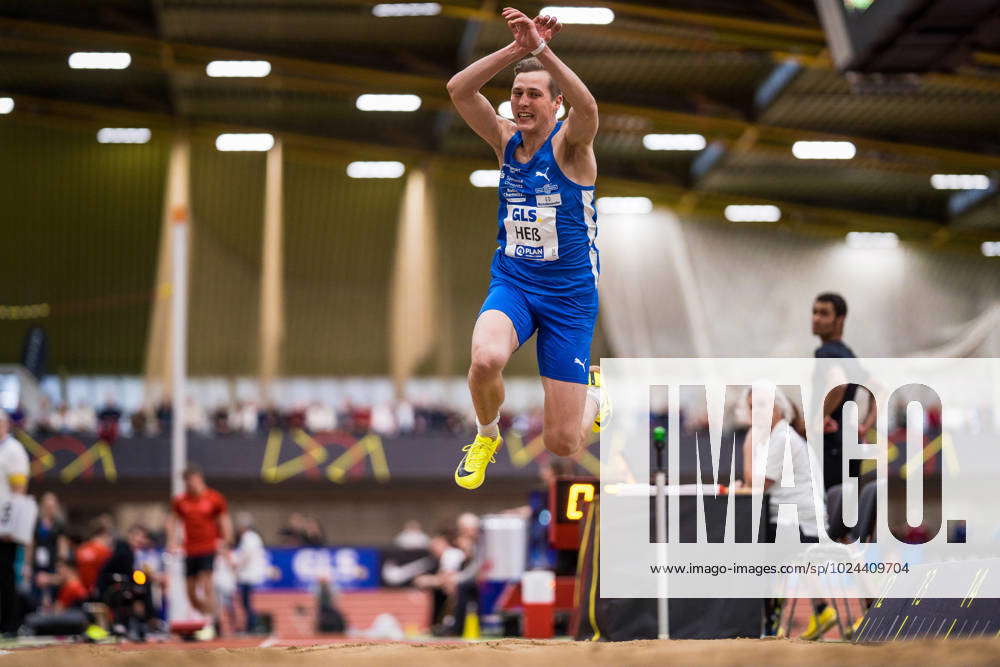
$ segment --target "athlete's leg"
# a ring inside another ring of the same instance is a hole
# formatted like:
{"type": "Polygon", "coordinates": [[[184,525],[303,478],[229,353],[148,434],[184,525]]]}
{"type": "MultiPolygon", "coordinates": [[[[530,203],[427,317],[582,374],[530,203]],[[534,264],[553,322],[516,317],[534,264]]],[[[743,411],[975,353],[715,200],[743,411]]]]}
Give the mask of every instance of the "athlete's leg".
{"type": "Polygon", "coordinates": [[[471,360],[468,376],[468,383],[477,418],[478,424],[489,424],[497,417],[504,398],[504,389],[502,372],[514,350],[518,348],[518,340],[515,328],[509,316],[498,310],[486,310],[480,314],[473,332],[471,348],[471,360]]]}
{"type": "Polygon", "coordinates": [[[198,586],[201,590],[201,603],[203,613],[214,618],[216,613],[214,590],[212,582],[213,574],[212,570],[204,570],[198,573],[198,586]]]}
{"type": "Polygon", "coordinates": [[[537,346],[539,367],[545,395],[543,441],[548,451],[560,456],[570,456],[581,450],[585,443],[599,406],[588,397],[589,363],[590,349],[597,312],[597,292],[583,296],[565,297],[535,297],[530,301],[538,322],[537,346]]]}
{"type": "Polygon", "coordinates": [[[544,403],[543,440],[547,450],[558,456],[572,456],[583,449],[591,433],[591,428],[600,406],[588,397],[588,385],[542,377],[542,381],[545,395],[544,403]]]}
{"type": "Polygon", "coordinates": [[[192,607],[197,611],[203,614],[207,613],[205,608],[203,606],[201,598],[198,592],[198,577],[196,575],[186,577],[186,587],[189,601],[192,607]]]}
{"type": "Polygon", "coordinates": [[[502,282],[492,282],[476,323],[472,337],[470,366],[468,376],[470,392],[479,424],[489,424],[496,419],[504,399],[502,372],[513,352],[531,336],[536,327],[525,294],[517,288],[502,282]]]}
{"type": "Polygon", "coordinates": [[[503,442],[498,427],[499,411],[504,399],[502,372],[514,350],[533,334],[534,322],[523,292],[515,287],[498,282],[492,282],[473,333],[468,381],[478,423],[478,432],[474,441],[462,449],[464,454],[455,472],[455,483],[468,490],[477,489],[484,482],[487,465],[495,460],[493,456],[503,442]]]}

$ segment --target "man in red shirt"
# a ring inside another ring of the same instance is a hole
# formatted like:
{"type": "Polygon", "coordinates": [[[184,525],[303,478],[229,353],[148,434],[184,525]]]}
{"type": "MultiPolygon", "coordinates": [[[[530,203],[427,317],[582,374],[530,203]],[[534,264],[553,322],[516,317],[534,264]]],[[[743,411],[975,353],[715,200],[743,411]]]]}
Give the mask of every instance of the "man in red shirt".
{"type": "Polygon", "coordinates": [[[110,545],[112,541],[112,519],[106,515],[101,515],[95,522],[96,527],[91,538],[76,548],[75,554],[76,568],[80,581],[88,593],[93,593],[97,582],[100,571],[112,553],[110,545]]]}
{"type": "Polygon", "coordinates": [[[201,469],[190,465],[183,473],[185,492],[175,497],[172,504],[173,514],[167,524],[168,547],[175,552],[180,552],[179,537],[177,527],[178,521],[182,524],[184,532],[183,552],[186,556],[185,561],[187,592],[192,606],[201,613],[214,618],[215,608],[212,580],[214,559],[217,553],[226,551],[232,539],[232,527],[225,499],[221,494],[207,486],[201,469]]]}
{"type": "Polygon", "coordinates": [[[57,575],[61,582],[55,604],[55,611],[60,612],[79,605],[88,599],[88,590],[81,580],[72,562],[66,559],[61,559],[56,566],[57,575]]]}

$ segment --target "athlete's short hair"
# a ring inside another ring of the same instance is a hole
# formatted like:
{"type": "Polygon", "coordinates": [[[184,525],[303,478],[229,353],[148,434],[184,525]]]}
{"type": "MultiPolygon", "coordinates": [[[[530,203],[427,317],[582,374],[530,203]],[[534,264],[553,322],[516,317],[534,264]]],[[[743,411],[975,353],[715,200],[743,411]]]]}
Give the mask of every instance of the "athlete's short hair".
{"type": "Polygon", "coordinates": [[[818,295],[815,299],[815,301],[828,303],[832,304],[835,313],[835,317],[846,317],[847,311],[847,305],[845,299],[839,294],[831,292],[825,292],[818,295]]]}
{"type": "MultiPolygon", "coordinates": [[[[547,71],[540,61],[534,57],[530,57],[522,60],[517,63],[514,69],[515,76],[521,73],[540,71],[547,71]]],[[[549,73],[549,87],[550,93],[553,99],[562,94],[560,89],[553,77],[549,73]]]]}
{"type": "Polygon", "coordinates": [[[196,464],[190,463],[184,469],[182,473],[182,479],[186,481],[193,476],[199,476],[204,478],[204,474],[202,468],[196,464]]]}

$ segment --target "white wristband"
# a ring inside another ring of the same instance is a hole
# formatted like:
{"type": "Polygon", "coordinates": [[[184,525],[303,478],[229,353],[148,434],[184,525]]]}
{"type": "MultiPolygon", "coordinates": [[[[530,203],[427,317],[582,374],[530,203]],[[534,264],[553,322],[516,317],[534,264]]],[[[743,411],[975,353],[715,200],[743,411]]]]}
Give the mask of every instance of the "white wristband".
{"type": "Polygon", "coordinates": [[[545,49],[547,45],[546,41],[542,40],[540,44],[537,48],[530,52],[530,55],[534,57],[541,53],[545,49]]]}

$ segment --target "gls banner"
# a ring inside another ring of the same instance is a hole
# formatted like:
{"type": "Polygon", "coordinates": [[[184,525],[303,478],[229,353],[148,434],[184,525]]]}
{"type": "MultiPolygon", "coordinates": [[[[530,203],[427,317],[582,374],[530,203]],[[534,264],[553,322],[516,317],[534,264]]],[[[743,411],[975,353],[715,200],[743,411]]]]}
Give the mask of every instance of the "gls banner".
{"type": "Polygon", "coordinates": [[[601,433],[601,595],[609,597],[877,597],[890,588],[894,597],[947,598],[1000,597],[1000,513],[996,509],[1000,469],[1000,359],[731,359],[602,359],[603,390],[615,413],[601,433]],[[657,544],[652,529],[650,490],[650,412],[667,413],[667,541],[657,544]],[[696,515],[697,532],[679,530],[681,512],[687,520],[696,515]],[[736,515],[754,526],[735,526],[736,515]],[[743,512],[734,511],[738,497],[743,512]]]}

